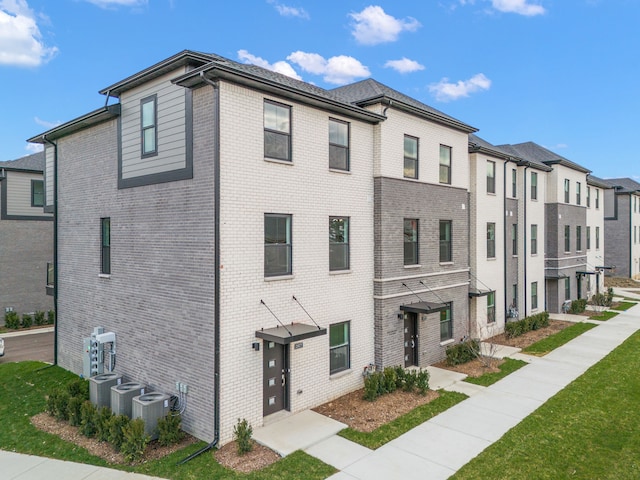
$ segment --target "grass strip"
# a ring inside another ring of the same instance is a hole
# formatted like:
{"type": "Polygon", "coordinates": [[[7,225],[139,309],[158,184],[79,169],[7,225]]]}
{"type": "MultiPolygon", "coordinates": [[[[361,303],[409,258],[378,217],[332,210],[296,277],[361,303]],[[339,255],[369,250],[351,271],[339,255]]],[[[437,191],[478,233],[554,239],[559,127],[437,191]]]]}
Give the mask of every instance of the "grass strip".
{"type": "Polygon", "coordinates": [[[562,330],[555,334],[545,338],[523,349],[523,353],[531,354],[539,356],[542,356],[561,346],[585,332],[597,326],[596,324],[580,322],[570,326],[562,330]]]}
{"type": "Polygon", "coordinates": [[[526,365],[527,365],[527,362],[520,360],[508,358],[505,358],[503,363],[498,367],[501,371],[497,372],[492,372],[486,373],[478,377],[466,377],[463,381],[470,383],[483,386],[488,386],[493,384],[513,372],[526,365]]]}
{"type": "Polygon", "coordinates": [[[640,385],[640,376],[636,374],[640,369],[640,333],[635,333],[614,351],[553,397],[461,469],[451,478],[457,480],[527,480],[532,479],[615,480],[640,479],[640,458],[637,453],[640,442],[640,418],[638,414],[640,385]]]}
{"type": "Polygon", "coordinates": [[[610,319],[620,314],[618,312],[606,311],[601,312],[601,313],[590,316],[589,319],[594,320],[605,321],[610,319]]]}
{"type": "Polygon", "coordinates": [[[624,301],[625,302],[621,302],[616,306],[610,308],[613,310],[621,311],[625,311],[634,306],[638,304],[636,302],[632,302],[624,301]]]}
{"type": "Polygon", "coordinates": [[[439,390],[440,396],[436,399],[427,404],[422,405],[390,422],[383,425],[371,432],[361,432],[348,427],[339,432],[339,435],[347,439],[360,444],[371,449],[376,449],[453,406],[467,398],[467,395],[456,392],[452,392],[439,390]]]}
{"type": "Polygon", "coordinates": [[[274,478],[291,480],[300,479],[323,479],[335,473],[335,469],[301,451],[297,451],[262,470],[247,474],[241,474],[227,469],[216,462],[211,452],[206,452],[180,467],[175,464],[206,444],[200,442],[158,460],[154,460],[134,467],[109,464],[101,458],[92,455],[83,448],[62,440],[58,437],[38,430],[30,423],[30,417],[45,410],[46,402],[45,397],[50,392],[77,378],[77,376],[59,367],[52,367],[40,362],[14,362],[0,364],[0,449],[20,453],[29,454],[135,472],[174,480],[211,479],[236,479],[265,480],[274,478]]]}

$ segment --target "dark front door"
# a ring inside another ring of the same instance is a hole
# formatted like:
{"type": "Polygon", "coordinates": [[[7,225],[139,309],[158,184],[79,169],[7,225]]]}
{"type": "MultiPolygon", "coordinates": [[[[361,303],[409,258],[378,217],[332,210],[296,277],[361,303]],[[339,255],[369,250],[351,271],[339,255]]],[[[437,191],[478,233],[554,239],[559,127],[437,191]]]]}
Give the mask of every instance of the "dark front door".
{"type": "Polygon", "coordinates": [[[413,312],[408,312],[404,314],[404,366],[406,367],[418,365],[417,357],[418,347],[417,322],[417,314],[413,312]]]}
{"type": "Polygon", "coordinates": [[[265,340],[264,342],[263,365],[263,415],[266,416],[286,408],[288,408],[287,399],[288,368],[286,354],[285,345],[265,340]]]}

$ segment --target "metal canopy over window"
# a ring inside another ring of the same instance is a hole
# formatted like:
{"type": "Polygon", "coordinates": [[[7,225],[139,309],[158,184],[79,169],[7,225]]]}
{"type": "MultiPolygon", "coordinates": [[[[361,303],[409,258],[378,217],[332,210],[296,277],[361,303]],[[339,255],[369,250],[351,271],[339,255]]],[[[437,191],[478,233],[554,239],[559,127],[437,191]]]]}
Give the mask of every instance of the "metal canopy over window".
{"type": "Polygon", "coordinates": [[[469,294],[469,298],[487,296],[491,293],[495,293],[495,290],[472,289],[471,290],[470,288],[469,294]]]}
{"type": "Polygon", "coordinates": [[[565,278],[567,278],[567,275],[563,274],[553,273],[549,273],[545,275],[545,279],[550,280],[557,280],[565,278]]]}
{"type": "Polygon", "coordinates": [[[327,334],[327,328],[320,328],[314,325],[299,323],[290,323],[292,324],[282,326],[280,325],[272,328],[262,329],[255,332],[255,337],[285,345],[305,339],[327,334]]]}
{"type": "Polygon", "coordinates": [[[401,311],[427,314],[430,313],[439,312],[447,309],[448,305],[444,303],[440,303],[421,301],[422,302],[417,302],[406,305],[401,305],[400,308],[401,311]]]}

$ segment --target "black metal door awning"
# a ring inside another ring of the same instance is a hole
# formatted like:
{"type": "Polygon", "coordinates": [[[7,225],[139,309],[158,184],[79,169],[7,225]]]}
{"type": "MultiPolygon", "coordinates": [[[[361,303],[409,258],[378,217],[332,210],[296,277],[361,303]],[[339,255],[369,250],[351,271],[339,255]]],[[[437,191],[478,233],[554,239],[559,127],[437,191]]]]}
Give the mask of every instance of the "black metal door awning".
{"type": "Polygon", "coordinates": [[[552,280],[559,280],[564,278],[568,278],[566,274],[552,273],[547,273],[549,274],[545,274],[545,279],[552,280]]]}
{"type": "Polygon", "coordinates": [[[472,289],[471,289],[469,291],[469,298],[479,297],[486,296],[495,291],[495,290],[472,289]]]}
{"type": "Polygon", "coordinates": [[[594,275],[598,272],[592,271],[578,271],[577,270],[576,275],[594,275]]]}
{"type": "Polygon", "coordinates": [[[439,303],[422,301],[405,305],[401,305],[400,308],[401,311],[418,313],[425,313],[425,314],[437,312],[445,310],[448,308],[448,305],[444,303],[439,303]]]}
{"type": "Polygon", "coordinates": [[[255,332],[255,337],[285,345],[305,339],[323,335],[326,335],[327,330],[314,325],[299,323],[293,323],[288,325],[278,326],[272,328],[262,329],[255,332]]]}

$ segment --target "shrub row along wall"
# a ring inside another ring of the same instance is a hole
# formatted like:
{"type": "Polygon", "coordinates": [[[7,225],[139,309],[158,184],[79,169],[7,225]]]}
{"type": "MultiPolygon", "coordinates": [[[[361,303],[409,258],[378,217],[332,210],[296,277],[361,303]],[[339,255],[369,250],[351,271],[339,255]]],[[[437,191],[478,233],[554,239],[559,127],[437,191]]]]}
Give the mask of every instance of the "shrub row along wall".
{"type": "Polygon", "coordinates": [[[514,338],[533,330],[537,330],[541,328],[549,326],[549,313],[545,311],[525,318],[519,321],[510,322],[505,325],[505,336],[508,338],[514,338]]]}

